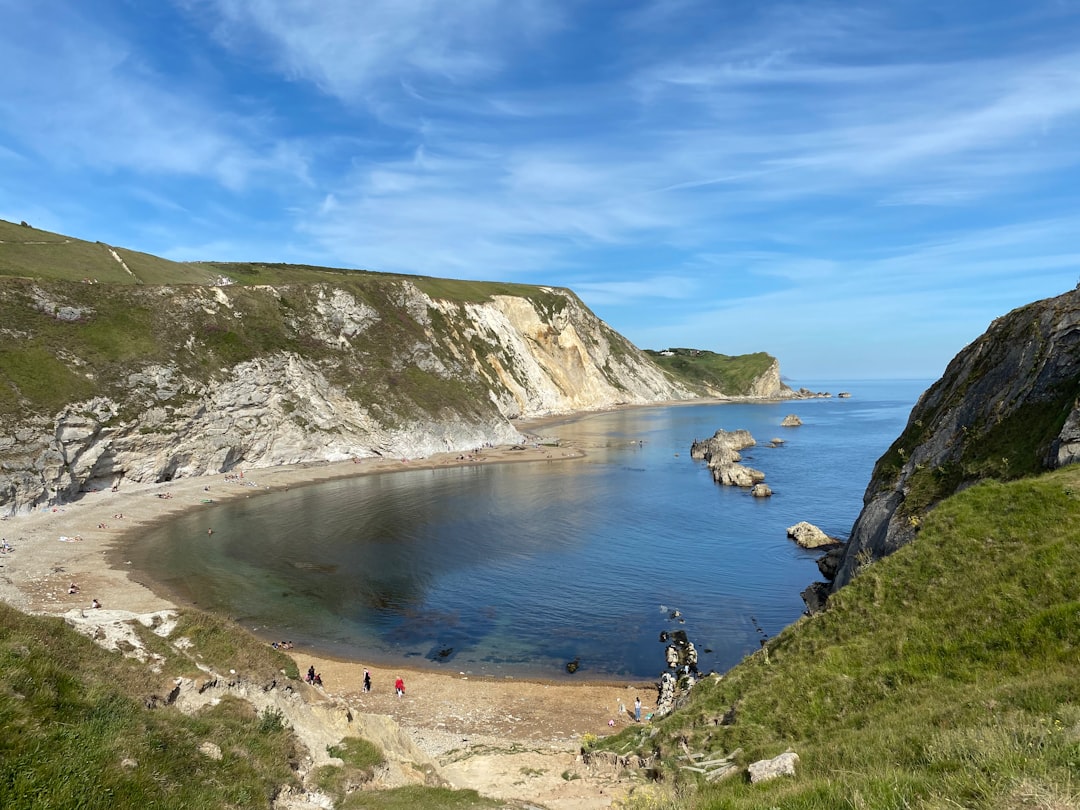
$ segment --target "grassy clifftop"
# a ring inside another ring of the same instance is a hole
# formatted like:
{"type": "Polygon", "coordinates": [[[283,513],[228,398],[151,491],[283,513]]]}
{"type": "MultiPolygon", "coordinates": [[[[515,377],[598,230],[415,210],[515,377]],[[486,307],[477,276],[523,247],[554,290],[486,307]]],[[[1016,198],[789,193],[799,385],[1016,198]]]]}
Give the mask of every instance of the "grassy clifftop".
{"type": "Polygon", "coordinates": [[[928,515],[919,538],[892,555],[864,568],[850,584],[831,598],[828,612],[798,621],[721,679],[708,679],[693,690],[688,706],[649,729],[631,729],[600,744],[618,752],[660,753],[674,786],[669,806],[700,808],[996,808],[1080,806],[1080,545],[1080,469],[1074,466],[1040,477],[1007,483],[985,482],[948,499],[928,515]],[[720,755],[741,748],[743,763],[795,750],[801,759],[796,778],[751,786],[738,778],[693,790],[694,774],[679,768],[684,750],[720,755]]]}
{"type": "Polygon", "coordinates": [[[695,349],[676,348],[663,351],[645,350],[649,357],[661,367],[677,378],[695,387],[704,387],[734,395],[743,395],[749,392],[755,381],[767,372],[775,362],[775,358],[764,352],[733,356],[695,349]]]}

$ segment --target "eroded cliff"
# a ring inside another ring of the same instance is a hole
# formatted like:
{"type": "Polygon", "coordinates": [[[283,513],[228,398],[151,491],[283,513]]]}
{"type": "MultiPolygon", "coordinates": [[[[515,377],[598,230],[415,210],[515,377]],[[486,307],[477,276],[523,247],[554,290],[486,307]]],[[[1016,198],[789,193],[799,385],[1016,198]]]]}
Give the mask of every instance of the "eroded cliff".
{"type": "Polygon", "coordinates": [[[83,488],[109,486],[120,479],[151,482],[247,467],[370,456],[416,456],[521,440],[512,420],[549,414],[696,397],[698,393],[667,376],[641,352],[592,314],[569,290],[519,286],[520,294],[478,293],[474,284],[458,295],[430,295],[408,278],[357,273],[321,283],[245,286],[80,284],[28,279],[0,279],[0,514],[72,498],[83,488]]]}
{"type": "Polygon", "coordinates": [[[847,583],[860,567],[896,550],[917,536],[923,515],[946,497],[983,478],[1013,479],[1080,461],[1080,289],[1017,309],[994,321],[983,335],[963,350],[950,363],[941,379],[925,392],[913,410],[905,430],[876,465],[864,497],[864,507],[853,528],[833,584],[833,590],[847,583]]]}

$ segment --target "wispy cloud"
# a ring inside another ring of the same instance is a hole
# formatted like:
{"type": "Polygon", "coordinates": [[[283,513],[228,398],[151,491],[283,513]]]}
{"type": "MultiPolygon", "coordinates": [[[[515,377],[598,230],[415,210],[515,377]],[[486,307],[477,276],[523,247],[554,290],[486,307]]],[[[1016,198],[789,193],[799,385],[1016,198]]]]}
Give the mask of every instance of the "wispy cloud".
{"type": "Polygon", "coordinates": [[[32,197],[45,219],[107,222],[111,241],[137,237],[178,258],[279,258],[394,271],[568,285],[638,343],[664,329],[668,343],[716,345],[717,333],[804,358],[846,329],[871,329],[859,352],[903,319],[916,319],[946,350],[987,311],[1075,282],[1069,233],[1080,177],[1080,19],[1075,8],[1047,2],[973,9],[918,3],[719,4],[702,0],[636,0],[614,4],[481,0],[184,0],[148,5],[105,0],[91,11],[73,0],[1,1],[0,70],[20,78],[0,91],[0,209],[32,197]],[[756,330],[771,317],[780,320],[764,342],[756,330]]]}

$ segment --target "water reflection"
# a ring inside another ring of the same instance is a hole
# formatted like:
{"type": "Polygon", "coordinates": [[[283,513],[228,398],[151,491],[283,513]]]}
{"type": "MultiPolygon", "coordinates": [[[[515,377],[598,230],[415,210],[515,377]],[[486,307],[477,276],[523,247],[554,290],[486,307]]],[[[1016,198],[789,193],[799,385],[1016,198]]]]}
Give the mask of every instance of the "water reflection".
{"type": "Polygon", "coordinates": [[[484,672],[559,676],[566,660],[581,659],[579,675],[654,676],[662,665],[659,631],[672,627],[667,607],[679,607],[691,638],[702,651],[701,667],[724,669],[758,646],[757,622],[770,636],[801,614],[800,590],[818,576],[812,555],[787,540],[785,527],[805,519],[833,534],[846,535],[858,511],[873,462],[898,434],[921,387],[911,384],[875,397],[752,405],[700,405],[628,410],[576,419],[545,429],[589,450],[587,460],[415,470],[325,483],[221,505],[213,509],[214,536],[205,535],[206,514],[182,517],[157,531],[130,551],[134,564],[175,593],[275,636],[302,639],[333,653],[389,662],[404,658],[484,672]],[[748,463],[764,471],[776,495],[767,501],[714,485],[706,469],[689,458],[690,443],[719,429],[747,428],[762,442],[781,434],[787,441],[781,448],[756,447],[746,454],[748,463]],[[798,412],[805,426],[785,433],[778,421],[787,413],[798,412]]]}

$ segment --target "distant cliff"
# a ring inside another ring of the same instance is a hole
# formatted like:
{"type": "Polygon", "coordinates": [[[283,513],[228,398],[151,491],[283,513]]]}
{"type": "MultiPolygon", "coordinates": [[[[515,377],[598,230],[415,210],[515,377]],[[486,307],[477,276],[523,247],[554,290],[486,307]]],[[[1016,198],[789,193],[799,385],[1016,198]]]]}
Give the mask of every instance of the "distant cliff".
{"type": "Polygon", "coordinates": [[[626,340],[605,326],[570,291],[530,287],[527,296],[498,295],[466,301],[428,296],[414,283],[400,278],[360,275],[333,283],[269,286],[117,286],[5,279],[0,282],[0,372],[6,385],[0,386],[0,511],[8,512],[73,497],[81,488],[107,486],[118,480],[159,481],[228,469],[373,455],[413,456],[521,440],[510,419],[698,396],[692,389],[672,380],[626,340]]]}
{"type": "Polygon", "coordinates": [[[1013,479],[1080,461],[1080,288],[1060,296],[1030,304],[993,321],[986,333],[960,352],[948,366],[942,378],[924,393],[912,412],[904,432],[877,463],[864,497],[864,508],[855,523],[832,588],[846,584],[859,568],[897,549],[917,536],[923,515],[943,499],[982,478],[1013,479]]]}
{"type": "Polygon", "coordinates": [[[0,515],[73,498],[82,489],[110,486],[118,480],[156,482],[232,469],[376,455],[414,457],[520,440],[514,419],[709,396],[774,397],[792,393],[779,382],[779,364],[765,353],[725,359],[725,367],[739,373],[708,382],[663,368],[600,320],[570,290],[510,283],[462,281],[318,267],[261,263],[175,262],[135,251],[76,239],[0,220],[0,515]]]}

